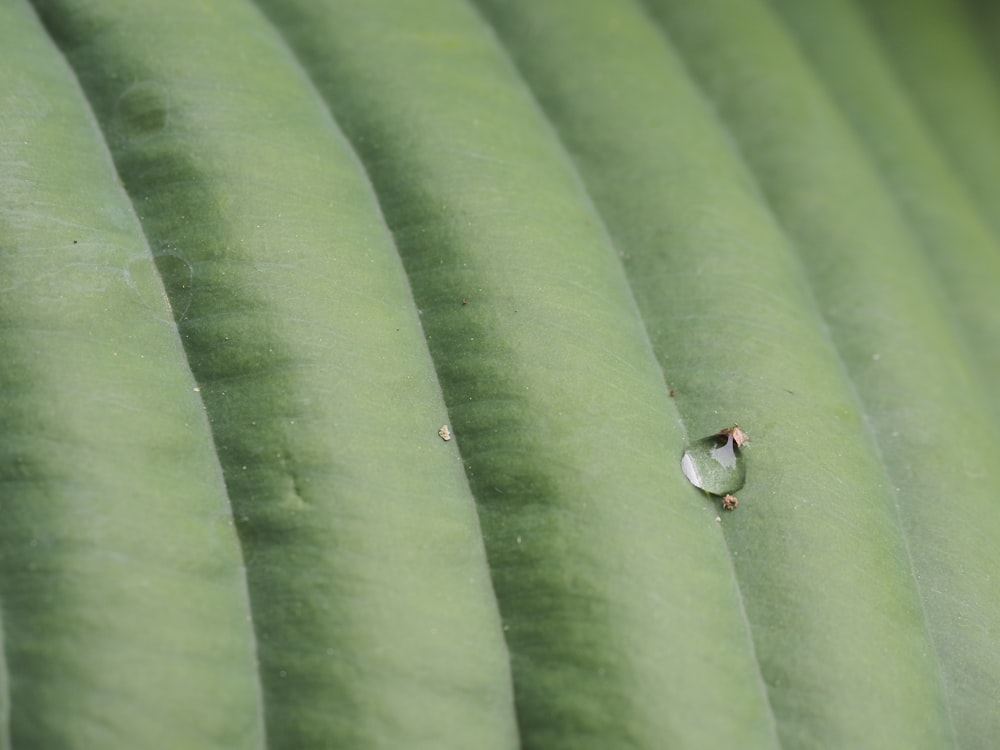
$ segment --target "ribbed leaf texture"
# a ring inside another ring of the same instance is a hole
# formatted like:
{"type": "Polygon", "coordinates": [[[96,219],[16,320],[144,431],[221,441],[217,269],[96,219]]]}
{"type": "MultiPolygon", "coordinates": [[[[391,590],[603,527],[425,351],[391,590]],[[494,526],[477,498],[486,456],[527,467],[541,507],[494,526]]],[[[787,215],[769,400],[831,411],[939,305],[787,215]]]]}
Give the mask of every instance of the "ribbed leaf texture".
{"type": "Polygon", "coordinates": [[[1000,729],[1000,461],[1000,52],[1000,14],[985,0],[792,0],[7,0],[0,16],[0,748],[512,749],[994,748],[1000,729]],[[736,511],[687,483],[679,464],[686,445],[737,423],[750,437],[736,511]]]}

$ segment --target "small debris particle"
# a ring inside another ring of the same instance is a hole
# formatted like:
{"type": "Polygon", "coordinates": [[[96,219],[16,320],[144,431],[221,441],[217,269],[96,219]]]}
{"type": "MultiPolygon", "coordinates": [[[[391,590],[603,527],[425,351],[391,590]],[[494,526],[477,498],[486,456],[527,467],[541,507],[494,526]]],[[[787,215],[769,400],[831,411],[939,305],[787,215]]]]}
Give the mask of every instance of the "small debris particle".
{"type": "Polygon", "coordinates": [[[447,424],[442,425],[438,431],[438,434],[442,440],[446,441],[446,442],[451,440],[452,436],[451,432],[447,424]]]}
{"type": "Polygon", "coordinates": [[[737,508],[739,503],[737,498],[732,495],[728,494],[723,497],[722,502],[722,506],[723,510],[732,511],[737,508]]]}
{"type": "Polygon", "coordinates": [[[721,518],[720,516],[716,516],[715,521],[721,523],[721,518]]]}
{"type": "Polygon", "coordinates": [[[468,304],[468,299],[463,297],[461,301],[461,303],[463,306],[468,304]]]}
{"type": "Polygon", "coordinates": [[[745,443],[749,442],[749,435],[742,430],[736,423],[732,427],[721,430],[717,434],[721,436],[732,437],[735,444],[738,448],[742,447],[745,443]]]}
{"type": "Polygon", "coordinates": [[[200,387],[196,386],[194,388],[193,386],[193,391],[197,393],[200,393],[200,387]]]}
{"type": "Polygon", "coordinates": [[[668,394],[670,398],[675,396],[675,391],[674,389],[670,389],[668,394]]]}

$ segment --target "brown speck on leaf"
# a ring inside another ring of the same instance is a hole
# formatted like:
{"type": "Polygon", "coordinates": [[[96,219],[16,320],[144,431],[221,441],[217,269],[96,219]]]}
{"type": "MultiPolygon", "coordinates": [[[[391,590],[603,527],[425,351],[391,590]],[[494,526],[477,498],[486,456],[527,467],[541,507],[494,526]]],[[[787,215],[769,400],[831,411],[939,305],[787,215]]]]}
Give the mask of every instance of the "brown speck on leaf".
{"type": "Polygon", "coordinates": [[[438,434],[442,440],[446,441],[450,441],[452,437],[450,430],[447,424],[442,425],[438,431],[438,434]]]}
{"type": "Polygon", "coordinates": [[[721,430],[716,434],[727,437],[731,436],[737,448],[740,447],[749,442],[749,437],[736,423],[732,427],[721,430]]]}
{"type": "Polygon", "coordinates": [[[463,297],[461,300],[461,303],[463,306],[468,304],[468,299],[463,297]]]}
{"type": "Polygon", "coordinates": [[[675,391],[674,389],[670,389],[669,392],[669,397],[674,397],[675,395],[675,391]]]}
{"type": "Polygon", "coordinates": [[[738,499],[732,495],[728,494],[723,497],[722,502],[722,509],[728,511],[732,511],[736,509],[739,503],[738,499]]]}

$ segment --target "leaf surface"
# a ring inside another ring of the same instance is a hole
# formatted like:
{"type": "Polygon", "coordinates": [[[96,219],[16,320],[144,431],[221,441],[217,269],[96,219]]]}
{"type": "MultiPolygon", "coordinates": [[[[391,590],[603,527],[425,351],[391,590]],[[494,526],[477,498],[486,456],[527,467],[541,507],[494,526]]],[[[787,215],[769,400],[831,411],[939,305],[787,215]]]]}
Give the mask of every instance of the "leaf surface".
{"type": "Polygon", "coordinates": [[[0,576],[5,657],[3,747],[115,747],[126,737],[132,747],[211,745],[254,748],[263,744],[254,636],[231,510],[207,422],[144,237],[74,78],[25,4],[0,5],[2,142],[0,149],[0,387],[0,488],[4,520],[0,527],[0,576]]]}
{"type": "MultiPolygon", "coordinates": [[[[212,426],[202,454],[222,466],[233,511],[219,523],[239,534],[257,641],[267,736],[269,746],[444,747],[511,747],[516,741],[507,657],[485,562],[477,517],[457,450],[437,436],[448,419],[402,268],[368,184],[352,152],[282,41],[247,4],[69,3],[40,3],[43,17],[83,84],[163,276],[184,350],[172,352],[176,364],[190,363],[212,426]]],[[[124,480],[141,481],[144,473],[123,472],[124,480]]]]}
{"type": "Polygon", "coordinates": [[[998,732],[1000,595],[991,573],[1000,563],[996,465],[1000,321],[994,298],[999,279],[994,64],[968,19],[990,13],[972,0],[925,0],[917,4],[702,0],[505,1],[39,0],[0,7],[0,447],[1,747],[884,748],[989,748],[998,732]],[[679,459],[687,446],[737,422],[750,436],[738,511],[730,513],[683,478],[679,459]]]}

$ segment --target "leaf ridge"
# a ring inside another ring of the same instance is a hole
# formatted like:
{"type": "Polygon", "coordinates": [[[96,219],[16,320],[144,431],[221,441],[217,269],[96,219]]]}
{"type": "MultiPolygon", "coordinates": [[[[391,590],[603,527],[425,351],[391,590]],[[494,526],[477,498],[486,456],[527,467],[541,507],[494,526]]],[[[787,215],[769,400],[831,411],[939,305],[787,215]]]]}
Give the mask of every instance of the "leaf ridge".
{"type": "MultiPolygon", "coordinates": [[[[71,74],[81,100],[87,103],[87,115],[91,121],[95,132],[102,134],[103,154],[111,170],[118,176],[119,190],[131,208],[132,219],[142,239],[145,252],[153,267],[156,281],[164,300],[170,300],[168,288],[156,263],[147,231],[133,195],[128,192],[127,182],[119,172],[108,138],[108,133],[94,111],[94,104],[86,87],[82,84],[79,74],[58,35],[47,21],[46,15],[36,7],[35,11],[51,41],[53,49],[61,56],[66,68],[71,74]]],[[[231,493],[219,458],[219,445],[208,414],[201,388],[202,384],[195,375],[185,343],[171,302],[168,306],[169,322],[176,347],[183,355],[185,373],[191,385],[191,389],[200,405],[199,412],[203,428],[214,448],[212,462],[218,485],[222,490],[230,518],[238,530],[231,493]]],[[[255,692],[257,707],[256,735],[262,748],[268,747],[263,681],[260,668],[259,645],[259,635],[256,628],[257,620],[253,615],[254,607],[248,579],[244,548],[241,536],[236,533],[241,564],[240,569],[241,593],[252,626],[249,631],[254,667],[252,671],[256,678],[255,692]]]]}
{"type": "MultiPolygon", "coordinates": [[[[648,324],[637,301],[633,285],[621,260],[623,252],[609,230],[607,220],[598,207],[590,190],[566,142],[564,135],[546,110],[531,82],[518,64],[516,55],[506,42],[500,30],[473,0],[465,1],[496,38],[512,69],[531,98],[539,118],[543,120],[557,142],[569,169],[592,214],[597,218],[607,246],[614,256],[616,264],[626,282],[628,297],[636,319],[640,322],[644,344],[650,361],[654,363],[665,391],[669,389],[669,382],[663,362],[656,354],[649,331],[648,324]]],[[[724,532],[721,528],[718,533],[727,553],[728,566],[733,589],[737,599],[741,618],[745,628],[747,644],[756,668],[756,674],[775,745],[780,750],[782,744],[768,687],[761,671],[753,636],[753,629],[747,612],[741,585],[733,565],[732,550],[724,532]]],[[[685,441],[690,441],[687,421],[676,399],[670,399],[672,409],[685,441]]]]}
{"type": "MultiPolygon", "coordinates": [[[[800,275],[804,282],[804,289],[827,345],[834,354],[844,382],[850,390],[853,405],[862,417],[865,432],[884,478],[885,495],[889,498],[899,537],[908,563],[908,576],[912,581],[922,615],[925,635],[931,650],[935,671],[943,696],[947,696],[944,706],[951,747],[958,747],[957,735],[948,682],[945,678],[939,650],[938,638],[931,627],[927,612],[926,595],[914,565],[910,536],[906,531],[900,508],[899,493],[894,489],[893,474],[886,462],[881,442],[872,425],[874,417],[871,408],[860,392],[856,378],[831,330],[831,323],[822,310],[817,293],[809,273],[805,272],[800,275]]],[[[733,126],[714,106],[715,100],[687,57],[685,49],[676,46],[692,80],[718,125],[728,136],[732,149],[757,187],[758,199],[784,237],[788,246],[794,249],[792,256],[804,272],[806,264],[796,239],[790,234],[784,221],[761,184],[757,169],[753,161],[747,157],[741,140],[734,131],[733,126]]],[[[653,13],[649,16],[669,45],[671,36],[663,21],[653,13]]],[[[645,6],[651,0],[640,0],[645,6]]]]}
{"type": "MultiPolygon", "coordinates": [[[[363,180],[369,196],[378,213],[379,222],[391,238],[392,244],[398,258],[402,261],[397,234],[385,215],[382,199],[377,190],[369,168],[353,143],[346,135],[329,100],[322,94],[313,74],[289,39],[286,31],[256,0],[252,0],[252,4],[263,22],[274,31],[286,56],[292,63],[320,105],[331,125],[340,137],[363,180]]],[[[416,314],[417,323],[423,333],[423,342],[427,357],[434,369],[436,389],[443,407],[447,425],[452,424],[451,405],[442,386],[440,371],[440,363],[428,343],[428,338],[422,317],[416,314]]],[[[473,484],[470,480],[468,462],[464,456],[461,435],[452,435],[451,439],[456,446],[469,494],[478,502],[473,484]]],[[[403,263],[409,301],[414,312],[418,311],[411,278],[403,263]]],[[[492,598],[499,611],[499,602],[491,575],[488,580],[492,598]]],[[[503,637],[507,653],[507,662],[510,663],[510,654],[505,631],[503,637]]],[[[487,567],[491,568],[490,557],[483,552],[487,567]]],[[[481,524],[477,506],[477,522],[481,524]]],[[[483,535],[480,527],[479,537],[482,541],[483,535]]],[[[515,725],[515,731],[520,731],[519,725],[515,725]]]]}

